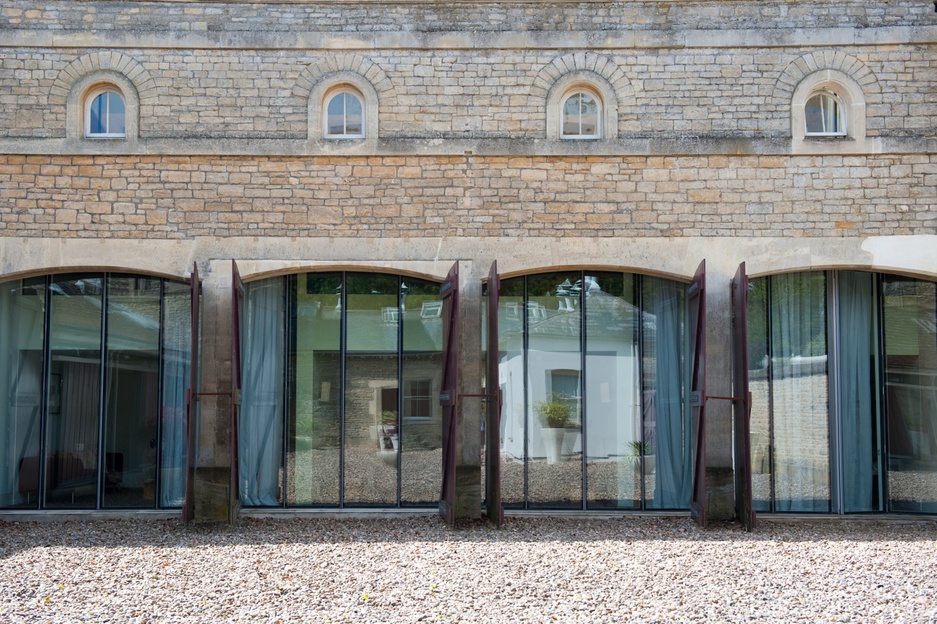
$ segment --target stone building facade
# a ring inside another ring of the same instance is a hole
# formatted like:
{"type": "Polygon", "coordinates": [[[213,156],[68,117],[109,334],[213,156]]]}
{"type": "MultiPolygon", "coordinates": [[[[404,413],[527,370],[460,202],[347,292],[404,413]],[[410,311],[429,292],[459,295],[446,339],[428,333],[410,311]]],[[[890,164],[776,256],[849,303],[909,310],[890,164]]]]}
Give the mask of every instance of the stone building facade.
{"type": "MultiPolygon", "coordinates": [[[[293,2],[55,1],[9,0],[0,13],[0,279],[102,271],[185,279],[197,262],[202,280],[200,392],[195,488],[195,518],[229,518],[236,508],[227,475],[232,465],[229,391],[231,384],[231,259],[236,260],[245,282],[310,271],[378,271],[442,281],[453,262],[460,267],[462,379],[458,453],[460,515],[475,516],[481,511],[480,447],[482,372],[482,283],[493,260],[505,278],[559,269],[616,270],[689,282],[703,259],[707,269],[707,394],[733,396],[731,279],[742,261],[752,277],[803,271],[859,271],[937,281],[937,15],[933,2],[849,0],[638,2],[293,2]],[[88,100],[104,84],[125,98],[125,129],[118,138],[88,136],[88,100]],[[329,136],[325,109],[336,89],[347,89],[362,101],[362,131],[351,140],[329,136]],[[597,132],[567,134],[564,110],[572,92],[598,100],[597,132]],[[835,97],[842,127],[830,132],[809,131],[810,98],[822,92],[835,97]]],[[[731,403],[714,398],[707,408],[708,507],[713,517],[733,515],[731,403]]]]}

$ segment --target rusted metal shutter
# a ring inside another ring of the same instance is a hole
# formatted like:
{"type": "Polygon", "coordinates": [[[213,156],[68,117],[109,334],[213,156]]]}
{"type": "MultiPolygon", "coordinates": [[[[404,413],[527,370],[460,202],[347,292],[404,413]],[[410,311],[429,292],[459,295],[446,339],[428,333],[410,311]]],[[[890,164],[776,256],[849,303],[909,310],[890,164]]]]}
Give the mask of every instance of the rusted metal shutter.
{"type": "Polygon", "coordinates": [[[499,346],[498,317],[500,280],[496,261],[491,264],[487,285],[487,360],[486,383],[487,404],[486,411],[486,479],[485,490],[487,505],[487,517],[499,528],[503,522],[503,507],[501,499],[500,448],[501,395],[499,379],[499,346]]]}
{"type": "Polygon", "coordinates": [[[199,344],[200,287],[197,263],[195,263],[190,278],[190,363],[190,373],[189,386],[186,393],[186,429],[187,435],[185,500],[183,508],[183,522],[187,523],[194,518],[194,496],[196,429],[198,382],[199,344]]]}
{"type": "Polygon", "coordinates": [[[749,387],[749,376],[747,320],[747,312],[749,280],[744,261],[739,267],[732,284],[732,294],[734,342],[734,382],[733,393],[736,511],[737,517],[747,531],[752,531],[756,523],[755,513],[753,509],[752,492],[751,447],[750,425],[752,402],[749,387]]]}
{"type": "Polygon", "coordinates": [[[231,390],[230,450],[231,456],[230,489],[231,503],[236,504],[239,500],[238,441],[239,411],[241,396],[242,381],[241,376],[241,310],[244,299],[244,286],[240,276],[236,261],[232,260],[232,343],[231,364],[232,369],[231,390]]]}
{"type": "Polygon", "coordinates": [[[459,385],[459,308],[458,289],[459,275],[457,261],[450,270],[445,281],[440,288],[440,293],[443,303],[443,368],[441,390],[439,398],[442,409],[443,441],[443,475],[441,499],[439,505],[440,514],[450,526],[454,526],[456,517],[456,491],[457,441],[458,432],[457,423],[457,416],[459,385]]]}
{"type": "Polygon", "coordinates": [[[692,357],[690,379],[690,404],[692,412],[692,438],[694,450],[693,486],[691,500],[691,514],[700,526],[706,526],[706,426],[705,413],[706,399],[705,376],[706,315],[705,296],[705,260],[702,260],[688,289],[688,310],[690,347],[692,351],[692,357]]]}

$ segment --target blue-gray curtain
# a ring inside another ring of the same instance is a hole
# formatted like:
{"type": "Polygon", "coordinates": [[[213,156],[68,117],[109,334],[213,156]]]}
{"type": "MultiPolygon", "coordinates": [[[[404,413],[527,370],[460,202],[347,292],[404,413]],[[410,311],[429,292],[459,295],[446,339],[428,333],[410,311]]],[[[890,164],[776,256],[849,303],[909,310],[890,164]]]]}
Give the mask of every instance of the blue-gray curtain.
{"type": "Polygon", "coordinates": [[[161,406],[161,465],[159,502],[161,507],[179,507],[184,503],[186,480],[186,453],[188,440],[186,422],[186,391],[189,385],[191,350],[191,303],[190,289],[187,285],[166,283],[164,287],[163,317],[163,370],[161,406]]]}
{"type": "Polygon", "coordinates": [[[878,505],[873,503],[872,496],[874,465],[879,458],[873,447],[874,415],[873,393],[876,384],[872,376],[871,363],[873,352],[873,274],[842,271],[839,276],[840,368],[840,395],[842,440],[843,500],[845,512],[877,511],[878,505]]]}
{"type": "Polygon", "coordinates": [[[657,508],[684,508],[688,506],[692,484],[692,467],[689,436],[691,429],[691,414],[683,399],[683,350],[684,335],[683,331],[684,297],[683,287],[649,277],[648,282],[654,285],[653,312],[655,317],[656,345],[656,382],[654,406],[656,421],[656,473],[653,506],[657,508]]]}
{"type": "Polygon", "coordinates": [[[281,277],[247,285],[244,308],[241,316],[242,356],[242,392],[239,425],[239,468],[241,501],[246,506],[276,506],[282,453],[283,436],[284,352],[285,328],[284,300],[285,282],[281,277]]]}

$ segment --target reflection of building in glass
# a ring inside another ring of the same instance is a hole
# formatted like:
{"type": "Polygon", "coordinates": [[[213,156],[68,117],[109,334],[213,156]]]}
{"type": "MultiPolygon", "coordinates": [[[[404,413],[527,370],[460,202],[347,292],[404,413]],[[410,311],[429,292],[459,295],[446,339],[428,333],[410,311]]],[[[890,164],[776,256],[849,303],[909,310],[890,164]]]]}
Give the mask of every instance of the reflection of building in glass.
{"type": "Polygon", "coordinates": [[[441,475],[441,409],[439,405],[442,321],[438,313],[439,285],[422,280],[375,273],[304,273],[258,281],[247,285],[243,378],[244,387],[240,431],[241,500],[245,506],[399,506],[429,505],[438,499],[441,475]]]}
{"type": "Polygon", "coordinates": [[[684,326],[685,286],[664,280],[623,273],[555,273],[503,280],[499,314],[501,345],[500,384],[503,396],[501,431],[502,469],[505,505],[548,508],[685,508],[688,504],[690,455],[688,409],[685,401],[686,353],[684,326]]]}

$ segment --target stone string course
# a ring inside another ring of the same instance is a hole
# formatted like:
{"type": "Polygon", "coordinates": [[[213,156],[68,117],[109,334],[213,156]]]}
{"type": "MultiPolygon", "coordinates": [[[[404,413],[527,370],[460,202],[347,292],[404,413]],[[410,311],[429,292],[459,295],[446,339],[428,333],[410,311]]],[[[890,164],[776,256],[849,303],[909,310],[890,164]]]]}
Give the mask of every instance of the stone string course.
{"type": "Polygon", "coordinates": [[[281,32],[341,30],[347,32],[384,32],[400,30],[402,24],[411,24],[413,31],[499,32],[508,30],[562,32],[589,30],[612,31],[691,29],[715,30],[752,28],[763,29],[865,28],[932,24],[933,3],[914,0],[869,3],[863,0],[815,0],[781,4],[761,1],[633,2],[480,3],[476,4],[420,2],[391,4],[380,2],[330,3],[195,3],[111,2],[7,0],[0,14],[0,29],[42,29],[62,32],[87,30],[92,24],[96,31],[136,30],[224,32],[281,32]]]}
{"type": "Polygon", "coordinates": [[[705,157],[335,157],[285,158],[88,156],[11,156],[0,157],[0,236],[182,239],[203,236],[335,237],[488,236],[543,237],[809,236],[820,237],[932,234],[937,228],[937,155],[705,157]]]}
{"type": "MultiPolygon", "coordinates": [[[[330,65],[360,69],[377,86],[381,138],[544,138],[547,79],[560,59],[575,57],[561,49],[478,51],[377,50],[357,53],[283,50],[169,50],[123,49],[118,56],[134,70],[140,97],[140,139],[226,138],[305,139],[308,134],[308,93],[313,81],[327,80],[330,65]]],[[[932,96],[937,78],[937,48],[930,46],[855,46],[847,51],[824,54],[799,48],[753,48],[669,49],[591,52],[588,58],[627,85],[628,96],[619,102],[618,130],[621,137],[747,137],[785,138],[790,136],[790,82],[802,74],[801,66],[844,67],[865,88],[868,137],[934,136],[937,131],[937,99],[932,96]]],[[[9,48],[0,50],[0,138],[62,138],[66,136],[65,86],[74,82],[75,67],[95,67],[102,50],[9,48]]]]}

